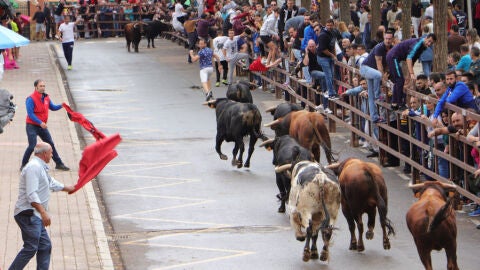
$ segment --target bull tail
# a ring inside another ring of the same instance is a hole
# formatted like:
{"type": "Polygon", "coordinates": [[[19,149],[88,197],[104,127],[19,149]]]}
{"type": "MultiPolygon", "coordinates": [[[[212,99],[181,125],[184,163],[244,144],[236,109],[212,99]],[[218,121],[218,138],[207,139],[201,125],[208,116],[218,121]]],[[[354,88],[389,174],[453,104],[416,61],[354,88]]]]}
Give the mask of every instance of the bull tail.
{"type": "Polygon", "coordinates": [[[328,163],[331,164],[337,161],[334,157],[332,153],[331,146],[331,142],[328,129],[324,123],[320,123],[315,119],[313,124],[312,122],[313,129],[318,141],[320,142],[320,144],[324,150],[328,163]]]}
{"type": "Polygon", "coordinates": [[[323,182],[324,183],[320,183],[320,194],[321,198],[322,206],[325,216],[325,218],[320,227],[322,229],[328,228],[330,225],[330,215],[326,205],[325,200],[324,187],[325,183],[323,182]]]}
{"type": "Polygon", "coordinates": [[[371,181],[374,191],[376,195],[377,203],[377,207],[381,224],[385,224],[385,225],[387,229],[387,234],[390,235],[395,235],[395,231],[392,225],[392,221],[387,218],[388,208],[387,204],[382,196],[381,196],[379,188],[377,183],[374,178],[375,177],[370,167],[366,166],[366,173],[367,179],[371,181]]]}
{"type": "Polygon", "coordinates": [[[245,116],[244,120],[247,125],[252,127],[252,131],[254,136],[256,136],[256,138],[259,138],[263,141],[269,140],[267,139],[269,138],[265,136],[262,131],[260,127],[261,127],[261,123],[262,119],[260,112],[257,110],[253,110],[249,112],[245,116]]]}
{"type": "Polygon", "coordinates": [[[427,233],[429,233],[436,229],[436,228],[441,222],[447,218],[450,213],[453,206],[453,201],[452,199],[448,199],[446,203],[440,209],[435,215],[427,228],[427,233]]]}

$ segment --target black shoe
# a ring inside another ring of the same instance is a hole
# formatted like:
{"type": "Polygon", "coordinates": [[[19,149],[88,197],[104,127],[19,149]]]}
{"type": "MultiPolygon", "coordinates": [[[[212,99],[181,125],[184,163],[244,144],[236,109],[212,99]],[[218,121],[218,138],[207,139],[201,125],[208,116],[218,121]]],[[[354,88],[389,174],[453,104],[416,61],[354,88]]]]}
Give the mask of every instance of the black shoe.
{"type": "Polygon", "coordinates": [[[373,152],[371,153],[365,157],[369,158],[378,157],[379,155],[379,153],[375,151],[371,151],[373,152]]]}
{"type": "Polygon", "coordinates": [[[68,171],[71,169],[67,167],[63,164],[57,164],[55,168],[57,170],[68,171]]]}
{"type": "Polygon", "coordinates": [[[212,98],[213,100],[213,94],[211,90],[206,96],[206,100],[207,102],[211,100],[212,98]]]}

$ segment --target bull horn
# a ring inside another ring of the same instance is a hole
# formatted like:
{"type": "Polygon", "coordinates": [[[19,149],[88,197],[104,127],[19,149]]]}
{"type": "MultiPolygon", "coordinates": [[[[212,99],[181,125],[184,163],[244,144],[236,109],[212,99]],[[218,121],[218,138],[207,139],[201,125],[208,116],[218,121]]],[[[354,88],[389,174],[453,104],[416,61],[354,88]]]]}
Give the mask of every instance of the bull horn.
{"type": "Polygon", "coordinates": [[[413,184],[409,183],[408,187],[413,190],[422,188],[424,187],[424,183],[417,184],[413,184]]]}
{"type": "Polygon", "coordinates": [[[265,126],[263,127],[270,127],[279,123],[280,123],[280,120],[278,119],[271,122],[263,125],[265,126]]]}
{"type": "Polygon", "coordinates": [[[206,102],[202,103],[202,105],[207,105],[207,106],[211,105],[211,104],[216,102],[216,99],[212,99],[214,100],[210,100],[206,102]]]}
{"type": "Polygon", "coordinates": [[[262,147],[266,145],[267,144],[271,143],[276,139],[269,139],[267,140],[262,142],[259,146],[260,147],[262,147]]]}
{"type": "Polygon", "coordinates": [[[269,108],[264,112],[268,112],[266,113],[270,112],[274,112],[272,111],[276,110],[277,106],[273,106],[269,108]]]}
{"type": "Polygon", "coordinates": [[[275,168],[275,172],[278,173],[284,172],[284,171],[289,169],[291,168],[291,164],[283,164],[285,165],[276,166],[275,168]]]}
{"type": "Polygon", "coordinates": [[[328,164],[330,165],[325,166],[326,169],[335,170],[340,166],[340,163],[336,162],[337,163],[328,164]]]}

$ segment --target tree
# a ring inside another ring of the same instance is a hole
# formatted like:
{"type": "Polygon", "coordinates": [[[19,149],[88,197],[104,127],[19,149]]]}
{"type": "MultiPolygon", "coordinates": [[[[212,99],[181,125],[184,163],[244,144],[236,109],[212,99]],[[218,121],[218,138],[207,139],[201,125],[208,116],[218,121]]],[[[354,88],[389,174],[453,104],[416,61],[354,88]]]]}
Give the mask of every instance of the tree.
{"type": "Polygon", "coordinates": [[[438,40],[435,42],[434,49],[433,71],[436,72],[444,72],[447,67],[447,51],[448,53],[447,44],[447,30],[446,32],[447,24],[447,20],[444,18],[447,18],[447,3],[443,0],[434,0],[433,3],[435,8],[434,19],[434,32],[438,40]]]}
{"type": "Polygon", "coordinates": [[[410,39],[411,35],[411,12],[412,0],[403,0],[402,13],[401,11],[402,23],[401,27],[402,29],[402,40],[410,39]]]}
{"type": "Polygon", "coordinates": [[[319,10],[320,20],[321,24],[325,25],[326,20],[330,18],[331,11],[330,10],[330,1],[323,0],[321,1],[317,1],[319,10]]]}
{"type": "Polygon", "coordinates": [[[340,21],[342,21],[346,23],[348,27],[348,24],[350,24],[351,20],[349,2],[347,1],[340,1],[340,21]]]}
{"type": "Polygon", "coordinates": [[[371,18],[371,40],[373,40],[375,38],[377,30],[381,23],[381,7],[380,0],[371,0],[370,3],[370,13],[372,17],[371,18]]]}

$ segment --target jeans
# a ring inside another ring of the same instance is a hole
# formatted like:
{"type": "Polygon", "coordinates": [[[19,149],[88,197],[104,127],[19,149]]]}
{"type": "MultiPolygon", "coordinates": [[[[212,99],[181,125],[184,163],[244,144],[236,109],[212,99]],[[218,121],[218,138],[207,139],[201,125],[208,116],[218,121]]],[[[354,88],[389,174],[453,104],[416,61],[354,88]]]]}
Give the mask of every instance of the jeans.
{"type": "Polygon", "coordinates": [[[24,268],[32,258],[36,255],[37,269],[40,270],[48,270],[49,266],[52,246],[50,239],[41,219],[35,215],[31,216],[19,214],[14,217],[16,222],[21,229],[22,237],[24,244],[22,249],[18,254],[8,269],[11,270],[19,270],[24,268]]]}
{"type": "Polygon", "coordinates": [[[70,65],[72,64],[73,53],[74,43],[72,40],[72,42],[68,42],[62,43],[62,47],[63,49],[64,55],[69,66],[70,65]]]}
{"type": "Polygon", "coordinates": [[[337,94],[335,90],[334,91],[333,80],[333,60],[330,58],[317,56],[317,61],[320,66],[321,66],[326,77],[326,85],[328,92],[329,96],[335,95],[337,94]]]}
{"type": "Polygon", "coordinates": [[[317,70],[312,70],[311,75],[313,82],[314,82],[318,81],[320,86],[321,86],[322,90],[326,88],[326,80],[325,73],[321,71],[317,70]]]}
{"type": "MultiPolygon", "coordinates": [[[[303,68],[302,66],[302,71],[304,78],[308,84],[309,83],[312,81],[312,78],[309,72],[308,67],[309,66],[304,66],[303,68]]],[[[301,50],[296,49],[292,49],[292,51],[294,55],[298,62],[302,62],[303,61],[302,52],[301,50]]]]}
{"type": "Polygon", "coordinates": [[[57,152],[50,134],[48,130],[36,125],[30,124],[26,124],[26,131],[29,145],[25,151],[22,161],[22,167],[26,165],[30,158],[31,154],[32,154],[37,143],[37,136],[41,137],[41,140],[51,145],[53,152],[53,156],[52,158],[57,165],[62,164],[63,163],[57,152]]]}
{"type": "Polygon", "coordinates": [[[429,77],[432,69],[432,61],[423,61],[421,62],[422,64],[422,69],[425,76],[429,77]]]}
{"type": "Polygon", "coordinates": [[[235,71],[236,63],[242,59],[245,59],[246,61],[246,67],[249,67],[249,55],[246,53],[237,52],[229,62],[228,60],[228,83],[231,84],[233,83],[233,72],[235,71]]]}
{"type": "Polygon", "coordinates": [[[360,68],[360,74],[367,80],[368,88],[368,101],[369,113],[373,122],[379,119],[379,115],[377,107],[375,102],[380,96],[380,86],[382,78],[382,74],[378,71],[366,65],[362,65],[360,68]]]}
{"type": "Polygon", "coordinates": [[[393,90],[392,103],[394,104],[401,105],[405,105],[405,94],[403,90],[405,79],[403,76],[402,68],[399,61],[395,58],[387,56],[387,61],[389,68],[390,75],[394,84],[393,90]]]}

